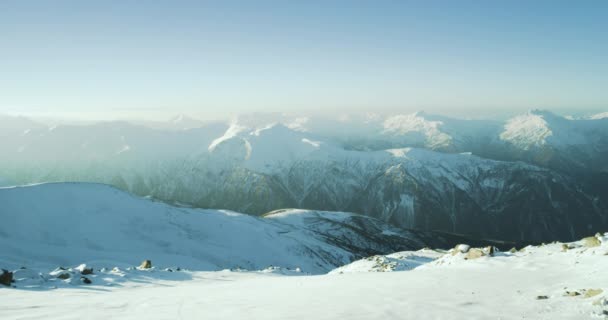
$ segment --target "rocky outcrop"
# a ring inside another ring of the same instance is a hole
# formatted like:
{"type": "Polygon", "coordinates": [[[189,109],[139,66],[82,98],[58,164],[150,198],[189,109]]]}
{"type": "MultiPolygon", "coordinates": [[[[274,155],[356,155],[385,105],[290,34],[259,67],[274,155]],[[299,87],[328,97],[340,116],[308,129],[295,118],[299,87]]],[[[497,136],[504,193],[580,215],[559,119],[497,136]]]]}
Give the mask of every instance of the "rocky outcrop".
{"type": "Polygon", "coordinates": [[[588,237],[584,238],[581,240],[583,245],[588,248],[597,247],[601,245],[601,243],[599,239],[595,236],[591,236],[593,237],[588,237]]]}
{"type": "Polygon", "coordinates": [[[141,269],[148,269],[152,268],[152,264],[151,260],[146,260],[142,261],[142,262],[139,267],[141,269]]]}

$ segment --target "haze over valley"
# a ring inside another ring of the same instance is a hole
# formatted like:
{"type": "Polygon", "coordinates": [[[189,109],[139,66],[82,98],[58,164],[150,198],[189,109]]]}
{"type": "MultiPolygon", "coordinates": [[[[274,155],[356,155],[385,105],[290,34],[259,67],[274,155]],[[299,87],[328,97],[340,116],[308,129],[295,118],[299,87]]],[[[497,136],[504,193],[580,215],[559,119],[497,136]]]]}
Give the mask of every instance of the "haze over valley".
{"type": "Polygon", "coordinates": [[[151,1],[1,0],[0,9],[0,319],[220,319],[335,320],[608,319],[608,30],[608,1],[448,1],[444,0],[358,1],[191,0],[151,1]]]}

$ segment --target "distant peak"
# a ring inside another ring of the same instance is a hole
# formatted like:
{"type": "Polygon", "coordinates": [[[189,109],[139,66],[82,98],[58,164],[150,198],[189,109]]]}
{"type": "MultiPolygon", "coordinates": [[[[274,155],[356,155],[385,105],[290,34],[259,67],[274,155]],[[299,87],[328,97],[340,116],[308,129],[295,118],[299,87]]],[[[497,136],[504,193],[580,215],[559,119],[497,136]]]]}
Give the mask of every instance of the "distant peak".
{"type": "Polygon", "coordinates": [[[296,132],[292,129],[291,129],[284,124],[279,122],[275,122],[265,127],[256,130],[251,134],[258,136],[262,134],[290,134],[296,132]]]}
{"type": "Polygon", "coordinates": [[[417,111],[412,114],[415,117],[419,117],[424,118],[429,116],[429,114],[427,112],[423,111],[417,111]]]}
{"type": "Polygon", "coordinates": [[[179,114],[171,118],[169,121],[173,123],[179,123],[186,122],[199,121],[187,115],[183,114],[179,114]]]}
{"type": "Polygon", "coordinates": [[[545,117],[557,118],[560,117],[550,111],[542,109],[534,109],[529,111],[525,114],[529,115],[545,117]]]}

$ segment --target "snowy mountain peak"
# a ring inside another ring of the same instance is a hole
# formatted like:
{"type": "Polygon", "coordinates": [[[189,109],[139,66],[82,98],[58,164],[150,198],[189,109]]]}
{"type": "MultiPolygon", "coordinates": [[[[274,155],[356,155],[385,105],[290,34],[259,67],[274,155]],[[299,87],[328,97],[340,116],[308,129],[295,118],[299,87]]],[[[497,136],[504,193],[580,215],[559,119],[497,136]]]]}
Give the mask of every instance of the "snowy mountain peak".
{"type": "Polygon", "coordinates": [[[433,120],[426,119],[430,116],[423,112],[416,112],[416,113],[405,115],[399,115],[388,117],[383,123],[383,134],[398,136],[412,135],[414,136],[419,135],[419,139],[426,145],[433,148],[449,145],[452,141],[452,137],[448,134],[442,131],[443,121],[433,120]]]}
{"type": "Polygon", "coordinates": [[[552,119],[563,118],[548,110],[540,109],[531,109],[533,110],[529,110],[526,114],[532,116],[537,116],[542,117],[548,119],[552,119]]]}
{"type": "Polygon", "coordinates": [[[259,136],[277,136],[288,135],[292,136],[297,134],[295,131],[282,123],[276,122],[259,129],[254,130],[250,135],[259,136]]]}
{"type": "Polygon", "coordinates": [[[504,127],[504,131],[500,134],[500,138],[505,141],[507,141],[525,150],[527,150],[534,146],[540,146],[546,144],[546,139],[554,134],[545,118],[546,112],[534,110],[508,120],[504,127]]]}
{"type": "Polygon", "coordinates": [[[608,119],[608,112],[602,112],[604,113],[599,113],[592,116],[591,115],[590,119],[593,120],[608,119]]]}
{"type": "Polygon", "coordinates": [[[230,125],[223,135],[217,138],[212,141],[208,148],[209,151],[214,151],[217,146],[223,142],[237,136],[243,132],[247,130],[247,127],[241,125],[237,122],[235,121],[230,124],[230,125]]]}

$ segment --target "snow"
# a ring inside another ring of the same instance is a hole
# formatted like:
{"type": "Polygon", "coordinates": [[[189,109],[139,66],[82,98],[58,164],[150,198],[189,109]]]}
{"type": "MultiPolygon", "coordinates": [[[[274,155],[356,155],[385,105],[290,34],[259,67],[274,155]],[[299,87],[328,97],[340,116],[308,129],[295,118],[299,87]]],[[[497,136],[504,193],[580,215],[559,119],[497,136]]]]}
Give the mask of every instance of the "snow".
{"type": "Polygon", "coordinates": [[[173,206],[134,196],[106,185],[82,183],[52,183],[20,187],[0,188],[0,218],[11,223],[0,224],[0,237],[4,247],[0,254],[0,267],[16,269],[22,266],[45,268],[101,263],[103,267],[112,268],[112,264],[123,266],[136,265],[145,259],[150,259],[156,264],[208,271],[236,268],[257,271],[272,265],[314,274],[324,273],[361,256],[359,252],[386,252],[392,241],[407,243],[410,248],[422,247],[424,243],[412,232],[392,227],[380,221],[350,213],[291,209],[272,212],[260,218],[225,210],[204,210],[173,206]],[[392,236],[366,235],[372,231],[380,234],[384,231],[393,231],[392,236]]]}
{"type": "Polygon", "coordinates": [[[209,151],[213,151],[217,146],[223,142],[235,137],[240,133],[246,130],[247,128],[238,124],[239,123],[232,123],[230,126],[223,135],[212,141],[208,148],[209,151]]]}
{"type": "Polygon", "coordinates": [[[272,265],[294,268],[300,267],[304,271],[314,273],[325,272],[335,266],[331,260],[320,261],[308,252],[322,252],[337,261],[349,262],[350,253],[316,238],[310,232],[298,234],[297,230],[306,226],[294,225],[294,221],[281,223],[223,210],[203,210],[173,207],[160,203],[138,198],[108,186],[76,183],[62,183],[0,189],[0,217],[7,222],[0,225],[0,237],[3,243],[3,249],[0,253],[0,266],[18,268],[23,265],[44,267],[48,266],[69,265],[105,260],[134,265],[147,258],[161,265],[176,265],[198,270],[215,270],[237,267],[249,269],[259,269],[272,265]],[[282,235],[285,229],[295,229],[289,236],[282,235]]]}
{"type": "Polygon", "coordinates": [[[413,113],[415,114],[403,115],[398,115],[387,118],[383,123],[384,129],[382,133],[392,135],[401,135],[401,136],[414,133],[419,134],[424,141],[420,141],[432,148],[449,145],[452,141],[452,137],[441,130],[443,123],[442,121],[435,121],[426,119],[424,113],[413,113]]]}
{"type": "Polygon", "coordinates": [[[503,140],[512,142],[525,150],[535,146],[543,145],[547,143],[546,139],[553,135],[553,131],[549,128],[549,125],[542,115],[534,112],[530,112],[523,115],[517,116],[509,120],[504,127],[505,131],[501,133],[500,138],[503,140]]]}
{"type": "Polygon", "coordinates": [[[361,273],[362,272],[382,272],[405,271],[411,270],[424,264],[432,261],[444,255],[444,252],[427,249],[422,249],[417,251],[409,251],[399,252],[388,255],[378,255],[359,260],[344,266],[332,270],[329,274],[361,273]]]}
{"type": "MultiPolygon", "coordinates": [[[[204,210],[176,207],[135,197],[105,185],[74,183],[62,183],[0,189],[0,218],[8,223],[0,224],[0,268],[14,270],[15,288],[0,287],[0,319],[201,319],[579,319],[603,319],[608,295],[608,233],[568,244],[553,243],[536,247],[528,246],[517,252],[497,252],[474,259],[467,258],[470,246],[463,244],[449,251],[426,249],[374,256],[351,262],[352,254],[335,244],[344,240],[347,225],[357,214],[288,209],[271,212],[262,219],[224,210],[204,210]],[[144,259],[153,260],[151,269],[135,267],[144,259]]],[[[380,229],[377,235],[399,235],[392,229],[380,229]]]]}
{"type": "Polygon", "coordinates": [[[608,112],[602,112],[604,113],[599,113],[592,116],[589,118],[595,120],[604,119],[608,118],[608,112]]]}
{"type": "Polygon", "coordinates": [[[606,134],[608,127],[602,119],[601,115],[584,120],[572,119],[556,115],[548,111],[534,110],[508,120],[504,127],[504,131],[500,134],[500,138],[524,150],[528,150],[535,147],[540,147],[547,145],[558,148],[564,148],[570,146],[589,146],[594,144],[598,138],[598,134],[606,134]]]}
{"type": "Polygon", "coordinates": [[[608,260],[605,255],[608,251],[608,245],[592,248],[577,247],[564,252],[560,243],[536,247],[526,247],[521,253],[498,253],[493,257],[465,260],[462,254],[443,254],[429,250],[388,255],[404,261],[428,257],[431,261],[409,271],[375,272],[356,262],[341,269],[354,271],[315,276],[300,275],[296,272],[274,272],[278,267],[259,272],[225,271],[210,272],[123,269],[99,271],[91,286],[62,280],[57,289],[1,289],[3,306],[0,310],[0,318],[5,319],[143,319],[367,319],[605,319],[603,313],[608,307],[606,300],[608,293],[608,260]],[[107,277],[107,282],[95,282],[102,277],[107,277]]]}

